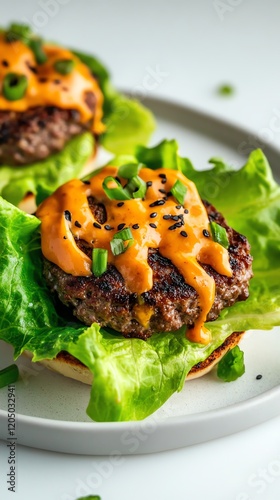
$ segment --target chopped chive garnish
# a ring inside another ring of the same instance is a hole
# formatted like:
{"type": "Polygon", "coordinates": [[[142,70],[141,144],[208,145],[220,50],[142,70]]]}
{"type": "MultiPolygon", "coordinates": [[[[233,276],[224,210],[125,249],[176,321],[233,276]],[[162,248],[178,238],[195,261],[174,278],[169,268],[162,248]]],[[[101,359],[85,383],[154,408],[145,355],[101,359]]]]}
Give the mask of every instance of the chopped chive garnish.
{"type": "Polygon", "coordinates": [[[29,41],[33,34],[29,26],[27,25],[22,25],[14,23],[12,23],[7,30],[5,35],[6,41],[12,43],[19,40],[28,45],[29,41]]]}
{"type": "Polygon", "coordinates": [[[62,60],[58,60],[54,63],[54,67],[55,69],[59,74],[66,75],[70,74],[73,71],[75,63],[74,60],[70,59],[60,59],[62,60]]]}
{"type": "Polygon", "coordinates": [[[13,364],[0,371],[0,388],[2,388],[17,381],[19,377],[19,371],[17,365],[13,364]]]}
{"type": "Polygon", "coordinates": [[[16,73],[7,73],[3,81],[3,94],[6,99],[10,101],[14,101],[19,100],[25,95],[28,85],[28,81],[25,75],[16,73]]]}
{"type": "Polygon", "coordinates": [[[146,193],[147,189],[146,183],[138,176],[135,176],[130,179],[126,187],[126,191],[127,190],[131,193],[133,198],[144,198],[146,193]]]}
{"type": "Polygon", "coordinates": [[[172,194],[179,203],[183,205],[184,203],[185,197],[187,192],[187,188],[180,180],[176,180],[176,181],[172,188],[171,187],[171,192],[172,194]]]}
{"type": "Polygon", "coordinates": [[[112,239],[110,243],[111,250],[114,256],[116,256],[122,254],[126,249],[123,240],[119,239],[112,239]]]}
{"type": "Polygon", "coordinates": [[[47,56],[44,50],[42,40],[39,38],[33,38],[32,40],[31,38],[29,45],[35,57],[37,64],[44,64],[47,60],[47,56]]]}
{"type": "Polygon", "coordinates": [[[133,239],[133,237],[130,228],[125,228],[120,231],[114,234],[113,239],[120,239],[124,241],[128,240],[133,239]]]}
{"type": "Polygon", "coordinates": [[[218,94],[222,96],[230,96],[234,94],[234,89],[232,85],[228,84],[223,84],[219,86],[217,90],[218,90],[218,94]]]}
{"type": "Polygon", "coordinates": [[[110,243],[112,253],[116,256],[120,254],[125,252],[133,243],[134,240],[131,232],[130,228],[125,228],[118,232],[113,236],[113,238],[110,243]]]}
{"type": "Polygon", "coordinates": [[[212,221],[210,224],[211,233],[214,241],[218,243],[223,246],[223,247],[228,248],[229,244],[229,242],[225,228],[212,221]]]}
{"type": "Polygon", "coordinates": [[[131,197],[127,191],[125,190],[117,179],[111,176],[107,176],[104,180],[102,185],[105,192],[109,199],[114,200],[127,200],[131,199],[131,197]],[[111,187],[108,186],[111,185],[111,187]]]}
{"type": "Polygon", "coordinates": [[[118,170],[118,175],[123,178],[127,179],[131,179],[133,177],[139,176],[137,175],[142,167],[142,164],[130,163],[128,164],[122,165],[118,170]]]}
{"type": "Polygon", "coordinates": [[[93,248],[92,255],[92,268],[93,274],[97,277],[101,276],[107,269],[108,251],[105,249],[97,248],[93,248]]]}

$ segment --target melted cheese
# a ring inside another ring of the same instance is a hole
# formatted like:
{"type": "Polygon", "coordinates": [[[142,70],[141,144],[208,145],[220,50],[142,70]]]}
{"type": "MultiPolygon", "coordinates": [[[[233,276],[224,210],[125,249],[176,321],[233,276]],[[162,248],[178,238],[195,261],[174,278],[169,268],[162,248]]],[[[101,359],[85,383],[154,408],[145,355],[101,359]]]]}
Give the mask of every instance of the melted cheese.
{"type": "MultiPolygon", "coordinates": [[[[94,247],[108,249],[108,262],[114,265],[122,275],[129,291],[140,295],[153,287],[153,273],[148,264],[148,248],[158,248],[161,255],[171,260],[189,285],[195,289],[199,298],[200,313],[193,328],[188,331],[188,337],[194,342],[209,343],[209,333],[203,325],[215,299],[215,282],[204,270],[200,263],[210,264],[218,273],[228,276],[232,275],[229,260],[228,251],[210,237],[205,236],[205,229],[210,233],[208,215],[193,182],[177,171],[164,169],[152,170],[143,168],[138,175],[146,182],[152,181],[152,185],[147,190],[144,200],[138,199],[126,200],[121,207],[119,201],[108,199],[102,187],[103,180],[108,176],[116,177],[118,169],[112,165],[103,169],[86,184],[79,180],[74,179],[62,186],[39,206],[36,215],[41,219],[42,249],[44,256],[50,261],[56,264],[67,273],[77,276],[91,276],[92,261],[75,245],[75,239],[82,239],[94,247]],[[122,254],[114,257],[109,244],[121,223],[132,230],[133,244],[122,254]],[[105,204],[108,219],[100,228],[93,226],[97,222],[89,207],[87,197],[94,196],[95,202],[105,204]],[[173,196],[167,196],[159,190],[164,189],[168,193],[178,178],[187,188],[184,205],[180,206],[173,196]],[[164,205],[151,207],[150,204],[160,199],[164,200],[164,205]],[[172,228],[178,216],[182,223],[181,227],[172,228]],[[65,216],[65,210],[71,213],[71,222],[65,216]],[[163,216],[172,216],[176,219],[167,219],[163,216]],[[181,231],[186,231],[187,237],[182,235],[181,231]],[[132,228],[137,223],[140,228],[132,228]],[[108,231],[108,224],[113,229],[108,231]],[[150,226],[155,223],[156,228],[150,226]],[[153,218],[150,214],[156,214],[153,218]]],[[[142,322],[148,321],[149,317],[141,318],[142,322]]],[[[123,185],[127,181],[121,179],[123,185]]]]}
{"type": "Polygon", "coordinates": [[[30,48],[20,41],[16,41],[11,43],[6,42],[3,33],[0,37],[0,110],[8,110],[18,112],[23,112],[30,108],[38,106],[54,106],[65,109],[74,109],[80,112],[81,120],[83,123],[93,120],[92,128],[94,133],[100,134],[105,128],[101,121],[102,115],[103,96],[97,82],[90,72],[89,68],[84,64],[72,53],[66,49],[56,46],[48,45],[44,45],[44,50],[47,56],[47,61],[43,64],[37,65],[34,55],[30,48]],[[28,81],[28,88],[23,98],[15,101],[10,101],[5,98],[1,92],[2,82],[6,75],[11,72],[25,75],[28,81]],[[62,75],[54,69],[54,62],[66,59],[72,59],[75,63],[73,70],[69,75],[62,75]],[[96,100],[96,105],[93,112],[86,103],[85,96],[87,92],[92,92],[96,100]]]}

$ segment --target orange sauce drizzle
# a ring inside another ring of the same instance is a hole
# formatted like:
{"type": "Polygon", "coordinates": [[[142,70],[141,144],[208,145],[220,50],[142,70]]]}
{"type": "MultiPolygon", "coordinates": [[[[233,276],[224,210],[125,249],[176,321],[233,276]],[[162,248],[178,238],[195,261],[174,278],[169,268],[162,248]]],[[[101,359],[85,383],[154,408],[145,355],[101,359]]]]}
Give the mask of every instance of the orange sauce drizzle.
{"type": "Polygon", "coordinates": [[[94,133],[100,134],[104,129],[104,125],[101,121],[102,117],[103,95],[96,80],[91,74],[89,68],[84,64],[72,53],[68,50],[64,48],[52,45],[44,45],[44,50],[47,56],[47,60],[44,64],[38,65],[34,55],[30,48],[20,41],[15,41],[11,43],[6,42],[3,33],[0,37],[0,110],[9,110],[17,112],[23,112],[30,108],[38,106],[55,106],[65,109],[74,109],[80,112],[81,120],[83,123],[93,120],[92,128],[94,133]],[[10,101],[5,98],[1,91],[1,83],[7,74],[12,72],[27,76],[28,84],[27,90],[23,98],[14,101],[10,101]],[[57,72],[54,68],[54,62],[64,59],[70,59],[74,61],[75,65],[71,73],[67,75],[63,75],[57,72]],[[85,101],[85,92],[94,92],[96,103],[94,112],[89,108],[85,101]],[[31,68],[35,68],[36,74],[31,68]]]}
{"type": "MultiPolygon", "coordinates": [[[[108,262],[114,265],[124,278],[128,290],[139,295],[151,289],[153,285],[153,273],[147,262],[149,248],[158,248],[161,255],[171,260],[189,285],[195,289],[199,297],[200,313],[193,328],[188,330],[187,335],[192,341],[207,344],[210,340],[209,331],[203,326],[215,298],[215,280],[205,272],[200,263],[210,264],[218,273],[228,276],[232,275],[229,260],[228,251],[218,243],[214,242],[211,236],[207,237],[203,234],[203,230],[210,231],[208,216],[194,183],[177,171],[165,169],[152,170],[143,168],[138,175],[146,182],[152,181],[152,186],[148,187],[144,200],[138,199],[126,200],[121,207],[118,200],[109,200],[101,185],[107,176],[117,176],[118,169],[112,165],[104,168],[86,184],[76,178],[62,186],[39,206],[36,214],[41,221],[42,251],[46,258],[57,265],[67,273],[77,276],[90,276],[92,261],[75,245],[75,239],[83,239],[94,247],[108,249],[108,262]],[[117,230],[120,223],[131,229],[134,243],[122,254],[114,256],[110,247],[110,242],[117,230]],[[158,189],[164,189],[168,193],[178,178],[187,188],[184,206],[180,205],[173,196],[168,196],[162,206],[149,207],[151,203],[165,197],[158,189]],[[107,218],[106,223],[97,228],[93,225],[96,221],[89,207],[87,198],[92,195],[97,203],[102,203],[106,206],[107,218]],[[182,216],[183,224],[180,228],[169,229],[175,223],[173,219],[165,220],[163,215],[182,216]],[[71,222],[65,218],[65,210],[71,213],[71,222]],[[161,174],[166,175],[166,183],[162,182],[161,174]],[[111,226],[114,230],[106,230],[105,225],[111,226]],[[182,236],[181,230],[187,232],[187,237],[182,236]],[[150,227],[151,222],[156,224],[156,228],[150,227]],[[139,229],[132,229],[135,224],[139,225],[139,229]],[[156,216],[151,218],[151,213],[156,213],[156,216]]],[[[120,179],[123,185],[127,181],[120,179]]]]}

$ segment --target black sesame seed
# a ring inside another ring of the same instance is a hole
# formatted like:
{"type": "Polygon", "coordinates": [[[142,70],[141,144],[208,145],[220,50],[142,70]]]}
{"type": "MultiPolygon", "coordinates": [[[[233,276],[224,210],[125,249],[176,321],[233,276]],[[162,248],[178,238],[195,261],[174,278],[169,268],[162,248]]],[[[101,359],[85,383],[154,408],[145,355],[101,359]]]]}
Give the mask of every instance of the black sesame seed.
{"type": "Polygon", "coordinates": [[[257,380],[260,380],[262,377],[261,373],[260,375],[259,373],[256,377],[257,380]]]}
{"type": "Polygon", "coordinates": [[[75,222],[75,226],[79,228],[81,228],[82,227],[80,223],[76,220],[75,222]]]}
{"type": "Polygon", "coordinates": [[[61,80],[57,79],[55,79],[53,80],[54,84],[56,84],[57,85],[61,83],[61,80]]]}
{"type": "Polygon", "coordinates": [[[157,212],[154,212],[150,214],[150,218],[154,218],[157,217],[157,212]]]}
{"type": "Polygon", "coordinates": [[[161,180],[161,184],[166,184],[167,180],[166,178],[165,178],[161,180]]]}
{"type": "Polygon", "coordinates": [[[117,203],[118,208],[119,207],[122,207],[124,204],[124,202],[121,202],[117,203]]]}
{"type": "Polygon", "coordinates": [[[174,224],[173,225],[168,227],[169,230],[175,230],[177,228],[181,227],[182,223],[180,222],[174,224]]]}
{"type": "Polygon", "coordinates": [[[169,215],[164,215],[163,218],[165,220],[170,220],[172,216],[168,214],[169,215]]]}
{"type": "Polygon", "coordinates": [[[209,237],[210,235],[209,231],[205,229],[203,230],[203,234],[205,237],[209,237]]]}
{"type": "Polygon", "coordinates": [[[135,224],[131,226],[133,227],[131,228],[135,229],[139,229],[139,224],[135,224]]]}
{"type": "Polygon", "coordinates": [[[149,205],[151,207],[160,206],[165,204],[165,200],[161,199],[159,200],[158,200],[154,202],[149,205]]]}
{"type": "Polygon", "coordinates": [[[93,226],[96,228],[101,229],[101,225],[99,223],[95,222],[94,221],[93,226]]]}
{"type": "Polygon", "coordinates": [[[162,173],[163,174],[159,174],[159,177],[163,179],[166,179],[166,174],[162,173]]]}
{"type": "Polygon", "coordinates": [[[46,77],[40,77],[39,80],[40,83],[46,83],[48,81],[46,77]]]}
{"type": "Polygon", "coordinates": [[[182,208],[182,206],[181,205],[177,205],[176,208],[177,210],[178,208],[178,210],[182,208]]]}
{"type": "Polygon", "coordinates": [[[87,185],[90,185],[90,181],[88,180],[84,180],[83,183],[87,185]]]}
{"type": "Polygon", "coordinates": [[[64,237],[62,238],[66,240],[68,238],[66,236],[62,236],[64,237]]]}
{"type": "Polygon", "coordinates": [[[9,67],[9,64],[7,60],[2,60],[2,66],[5,67],[9,67]]]}
{"type": "Polygon", "coordinates": [[[166,196],[167,194],[167,198],[168,197],[172,196],[172,192],[170,191],[168,192],[167,192],[166,196]]]}
{"type": "Polygon", "coordinates": [[[187,237],[188,235],[186,231],[182,230],[180,233],[183,237],[187,237]]]}
{"type": "Polygon", "coordinates": [[[175,221],[179,221],[180,217],[179,219],[179,216],[171,216],[171,219],[175,221]]]}
{"type": "Polygon", "coordinates": [[[106,231],[107,229],[109,231],[113,229],[113,227],[108,224],[107,223],[104,227],[106,231]]]}
{"type": "Polygon", "coordinates": [[[163,194],[166,194],[166,190],[162,188],[161,188],[157,190],[159,191],[159,192],[163,194]]]}
{"type": "Polygon", "coordinates": [[[149,227],[156,228],[157,228],[157,225],[153,223],[148,224],[151,226],[149,227]]]}
{"type": "Polygon", "coordinates": [[[122,223],[118,225],[117,228],[118,230],[122,230],[125,226],[125,223],[122,223]]]}
{"type": "Polygon", "coordinates": [[[65,210],[64,212],[64,216],[67,221],[71,222],[71,214],[69,210],[65,210]]]}
{"type": "Polygon", "coordinates": [[[148,181],[147,180],[146,185],[147,188],[152,186],[152,181],[148,181]]]}
{"type": "Polygon", "coordinates": [[[187,214],[189,213],[189,210],[188,209],[184,209],[184,213],[187,214]]]}

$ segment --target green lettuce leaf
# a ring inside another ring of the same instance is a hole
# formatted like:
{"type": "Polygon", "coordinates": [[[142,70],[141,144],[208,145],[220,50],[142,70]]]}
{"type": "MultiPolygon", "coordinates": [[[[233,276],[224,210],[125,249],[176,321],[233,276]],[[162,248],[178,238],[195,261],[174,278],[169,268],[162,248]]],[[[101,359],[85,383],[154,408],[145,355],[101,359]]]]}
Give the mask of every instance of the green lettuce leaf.
{"type": "Polygon", "coordinates": [[[226,382],[230,382],[235,380],[241,376],[245,373],[244,354],[240,349],[237,344],[232,350],[231,348],[219,362],[217,369],[217,376],[221,379],[226,382]]]}
{"type": "Polygon", "coordinates": [[[1,165],[0,170],[0,195],[4,198],[15,205],[19,203],[27,192],[37,194],[39,187],[47,189],[48,192],[53,192],[58,186],[79,175],[84,165],[91,156],[94,144],[94,140],[91,133],[85,133],[72,139],[61,152],[52,155],[46,159],[28,166],[24,166],[18,167],[1,165]]]}
{"type": "Polygon", "coordinates": [[[93,374],[93,384],[87,412],[92,419],[98,421],[141,420],[155,411],[175,392],[182,388],[187,372],[197,363],[203,360],[233,332],[251,329],[268,329],[280,324],[280,261],[279,257],[280,245],[280,188],[273,179],[267,160],[260,150],[254,151],[243,168],[237,171],[232,169],[219,160],[212,160],[213,168],[204,172],[196,171],[189,160],[180,158],[176,141],[166,141],[154,148],[138,148],[134,159],[149,165],[178,168],[195,181],[202,195],[209,190],[208,198],[218,209],[222,209],[225,216],[235,228],[248,236],[254,259],[254,277],[251,281],[249,299],[223,311],[217,320],[207,324],[212,334],[212,341],[206,346],[192,343],[186,338],[184,328],[176,332],[156,333],[147,342],[137,339],[125,339],[116,332],[102,328],[95,324],[88,328],[58,312],[42,278],[39,230],[39,222],[35,217],[25,214],[6,201],[0,199],[0,226],[1,230],[0,277],[1,296],[0,311],[0,338],[14,346],[16,357],[26,349],[32,352],[34,361],[55,357],[59,351],[66,350],[86,365],[93,374]],[[209,187],[214,185],[215,189],[210,192],[209,187]]]}

